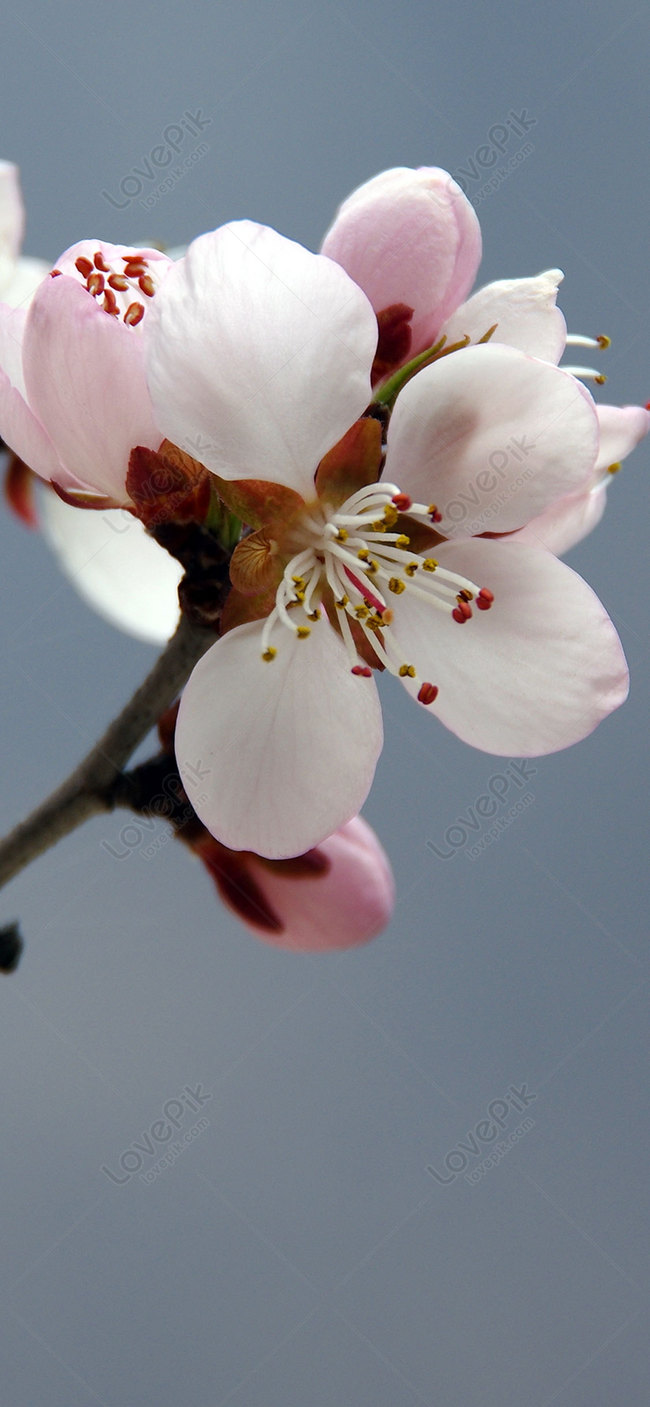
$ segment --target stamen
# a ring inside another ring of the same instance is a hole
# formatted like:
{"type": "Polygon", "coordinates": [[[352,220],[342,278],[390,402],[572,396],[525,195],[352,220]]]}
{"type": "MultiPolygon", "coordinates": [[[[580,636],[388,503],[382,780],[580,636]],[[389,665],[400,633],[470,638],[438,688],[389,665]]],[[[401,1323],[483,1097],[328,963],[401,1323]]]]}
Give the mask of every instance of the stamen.
{"type": "Polygon", "coordinates": [[[421,686],[417,695],[418,701],[427,706],[433,703],[437,697],[439,692],[439,687],[425,681],[421,686]]]}
{"type": "Polygon", "coordinates": [[[577,366],[570,366],[562,365],[560,369],[581,380],[592,380],[597,384],[602,385],[606,383],[607,377],[593,368],[577,366]]]}
{"type": "Polygon", "coordinates": [[[115,295],[110,288],[107,288],[104,293],[103,304],[103,309],[112,315],[119,316],[119,311],[115,295]]]}
{"type": "Polygon", "coordinates": [[[611,338],[603,333],[595,338],[579,334],[568,334],[566,338],[566,346],[581,346],[594,348],[598,348],[603,351],[608,349],[611,345],[611,338]]]}
{"type": "Polygon", "coordinates": [[[124,316],[124,323],[130,326],[135,326],[141,321],[145,311],[144,306],[138,302],[134,302],[129,305],[124,316]]]}
{"type": "Polygon", "coordinates": [[[457,598],[458,605],[452,612],[452,618],[459,623],[464,623],[472,617],[472,609],[460,594],[457,598]]]}

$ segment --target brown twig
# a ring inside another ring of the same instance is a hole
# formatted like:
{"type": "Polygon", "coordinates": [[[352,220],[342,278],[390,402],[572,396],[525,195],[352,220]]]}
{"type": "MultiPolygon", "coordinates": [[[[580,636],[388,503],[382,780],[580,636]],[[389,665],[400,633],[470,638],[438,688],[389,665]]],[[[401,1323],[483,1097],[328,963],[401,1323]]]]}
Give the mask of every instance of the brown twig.
{"type": "Polygon", "coordinates": [[[151,671],[122,711],[66,781],[0,842],[0,887],[7,883],[28,864],[93,815],[112,810],[116,803],[114,792],[116,781],[129,758],[182,688],[195,664],[215,639],[214,631],[190,622],[182,615],[178,628],[151,671]]]}

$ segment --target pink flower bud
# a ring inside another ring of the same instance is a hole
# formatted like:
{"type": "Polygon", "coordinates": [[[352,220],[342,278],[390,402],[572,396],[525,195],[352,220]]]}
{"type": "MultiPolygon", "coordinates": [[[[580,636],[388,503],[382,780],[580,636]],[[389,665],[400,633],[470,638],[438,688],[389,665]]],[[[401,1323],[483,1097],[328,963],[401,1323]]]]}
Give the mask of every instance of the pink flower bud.
{"type": "Polygon", "coordinates": [[[212,875],[223,900],[258,937],[287,950],[309,952],[343,949],[368,941],[382,931],[390,919],[394,903],[394,883],[389,861],[372,828],[358,816],[338,829],[316,849],[292,860],[269,861],[249,852],[232,852],[204,832],[200,840],[192,843],[212,875]]]}

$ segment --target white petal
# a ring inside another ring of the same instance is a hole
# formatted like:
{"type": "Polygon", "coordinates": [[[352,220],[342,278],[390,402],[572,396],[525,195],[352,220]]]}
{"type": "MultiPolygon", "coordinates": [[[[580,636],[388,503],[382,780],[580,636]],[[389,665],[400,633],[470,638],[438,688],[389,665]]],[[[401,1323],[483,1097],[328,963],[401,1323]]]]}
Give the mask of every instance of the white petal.
{"type": "MultiPolygon", "coordinates": [[[[405,656],[426,680],[439,687],[439,695],[429,710],[466,742],[493,754],[533,757],[561,749],[588,735],[627,695],[627,669],[619,638],[601,603],[582,578],[548,552],[519,543],[473,540],[441,545],[436,551],[440,564],[494,591],[495,601],[489,612],[474,611],[473,618],[462,625],[404,593],[395,603],[395,635],[405,656]]],[[[417,694],[417,686],[406,680],[408,691],[417,694]]]]}
{"type": "Polygon", "coordinates": [[[64,573],[85,601],[112,625],[139,639],[158,644],[166,642],[174,631],[179,620],[178,584],[183,574],[180,564],[148,535],[139,521],[126,511],[85,510],[68,506],[51,490],[43,488],[38,500],[40,524],[45,539],[52,548],[64,573]]]}
{"type": "Polygon", "coordinates": [[[24,226],[24,210],[20,187],[18,168],[12,163],[0,160],[0,297],[4,298],[3,289],[12,276],[16,259],[22,242],[24,226]]]}
{"type": "Polygon", "coordinates": [[[455,352],[419,372],[401,391],[389,426],[387,477],[419,502],[435,502],[442,515],[440,531],[448,537],[465,537],[486,532],[505,532],[518,528],[564,494],[578,490],[591,475],[597,454],[598,428],[593,400],[584,387],[567,373],[509,347],[485,345],[455,352]]]}
{"type": "Polygon", "coordinates": [[[496,323],[491,342],[509,345],[538,358],[557,364],[563,352],[566,340],[566,325],[563,315],[556,306],[557,289],[564,276],[560,270],[549,270],[535,277],[496,281],[479,290],[453,313],[442,329],[451,344],[467,335],[476,343],[496,323]]]}
{"type": "Polygon", "coordinates": [[[377,323],[368,300],[336,263],[312,254],[268,228],[242,221],[201,236],[171,270],[151,308],[144,335],[148,348],[148,378],[158,420],[164,435],[225,479],[254,478],[281,483],[309,498],[318,462],[360,415],[370,400],[370,370],[377,341],[377,323]]]}
{"type": "Polygon", "coordinates": [[[526,542],[533,546],[543,547],[557,555],[562,555],[591,532],[601,520],[606,504],[607,480],[580,493],[562,498],[511,536],[510,541],[526,542]]]}
{"type": "Polygon", "coordinates": [[[43,260],[24,256],[17,260],[8,283],[0,290],[2,301],[13,307],[27,307],[40,284],[50,271],[51,265],[43,260]]]}
{"type": "Polygon", "coordinates": [[[214,836],[234,850],[248,849],[272,859],[298,855],[318,844],[357,813],[370,788],[382,742],[381,712],[374,680],[351,675],[347,654],[340,639],[324,618],[314,624],[310,638],[301,641],[282,626],[272,636],[278,656],[268,663],[261,660],[261,622],[238,627],[215,644],[196,666],[182,696],[176,733],[176,752],[183,783],[195,811],[214,836]]]}
{"type": "Polygon", "coordinates": [[[603,471],[627,457],[650,429],[650,414],[647,409],[635,405],[620,407],[601,404],[596,407],[600,431],[600,445],[595,471],[603,471]]]}

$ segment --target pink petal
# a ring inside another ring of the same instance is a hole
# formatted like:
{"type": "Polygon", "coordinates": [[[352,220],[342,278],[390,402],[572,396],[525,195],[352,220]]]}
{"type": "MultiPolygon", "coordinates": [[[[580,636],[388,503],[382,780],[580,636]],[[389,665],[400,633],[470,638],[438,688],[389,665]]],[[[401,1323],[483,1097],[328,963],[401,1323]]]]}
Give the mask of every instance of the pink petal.
{"type": "Polygon", "coordinates": [[[650,414],[647,409],[635,405],[620,407],[605,405],[597,405],[597,412],[600,430],[600,446],[595,470],[605,470],[626,458],[650,430],[650,414]]]}
{"type": "Polygon", "coordinates": [[[271,869],[251,857],[250,868],[271,908],[282,922],[281,932],[249,925],[257,936],[274,945],[294,951],[311,952],[337,951],[367,942],[383,930],[390,919],[395,899],[394,882],[389,861],[373,830],[361,817],[355,817],[318,845],[317,853],[329,862],[328,872],[296,877],[271,869]]]}
{"type": "Polygon", "coordinates": [[[280,483],[307,497],[313,496],[314,473],[320,460],[364,410],[370,399],[370,371],[377,339],[376,320],[365,297],[340,268],[265,227],[240,221],[199,237],[190,247],[187,256],[174,265],[151,309],[145,333],[148,349],[148,377],[157,417],[164,435],[225,479],[253,478],[280,483]]]}
{"type": "Polygon", "coordinates": [[[581,488],[592,473],[597,451],[598,425],[593,401],[586,389],[571,375],[509,347],[485,345],[456,352],[419,372],[400,393],[389,428],[386,476],[417,501],[436,504],[442,516],[440,531],[449,538],[515,530],[564,494],[581,488]]]}
{"type": "Polygon", "coordinates": [[[524,542],[534,546],[543,547],[557,555],[562,555],[591,532],[601,520],[606,504],[607,482],[602,482],[579,493],[565,496],[512,535],[510,541],[524,542]]]}
{"type": "Polygon", "coordinates": [[[325,618],[314,624],[311,637],[302,641],[281,625],[272,635],[278,656],[268,663],[261,659],[261,622],[234,628],[208,651],[194,670],[181,699],[176,735],[176,752],[184,786],[199,817],[216,838],[235,850],[246,849],[274,859],[297,855],[318,844],[359,811],[370,787],[382,742],[381,714],[374,681],[351,674],[346,650],[325,618]]]}
{"type": "Polygon", "coordinates": [[[25,331],[23,362],[29,404],[47,431],[69,472],[98,492],[123,501],[126,497],[125,481],[130,451],[136,444],[158,449],[163,435],[155,426],[144,375],[142,335],[102,310],[86,290],[71,277],[64,275],[46,280],[37,291],[28,314],[25,331]]]}
{"type": "Polygon", "coordinates": [[[602,518],[606,504],[606,494],[609,481],[608,468],[617,464],[627,456],[647,433],[650,427],[650,413],[639,406],[618,407],[599,404],[596,408],[600,430],[600,445],[593,478],[581,492],[563,497],[513,535],[518,540],[545,547],[559,555],[566,552],[595,528],[602,518]]]}
{"type": "Polygon", "coordinates": [[[96,511],[70,507],[48,488],[39,495],[39,518],[43,535],[55,554],[62,570],[85,601],[112,625],[139,639],[156,644],[164,644],[174,631],[179,620],[178,585],[184,571],[179,563],[148,535],[140,522],[127,511],[112,510],[96,511]]]}
{"type": "Polygon", "coordinates": [[[498,324],[490,342],[508,345],[537,358],[557,364],[563,352],[566,340],[566,325],[563,315],[556,306],[557,289],[564,276],[559,270],[550,270],[535,277],[494,282],[481,289],[453,313],[442,329],[451,344],[468,335],[472,342],[478,342],[493,325],[498,324]]]}
{"type": "Polygon", "coordinates": [[[23,376],[22,351],[26,312],[0,303],[0,437],[25,463],[44,479],[56,478],[64,487],[74,489],[79,487],[78,480],[64,468],[49,437],[27,403],[23,376]]]}
{"type": "Polygon", "coordinates": [[[352,193],[342,205],[323,242],[321,252],[341,264],[369,298],[376,312],[401,303],[413,309],[411,356],[432,343],[442,324],[471,289],[481,257],[480,227],[474,209],[448,173],[440,169],[423,167],[418,169],[395,168],[379,174],[352,193]]]}
{"type": "MultiPolygon", "coordinates": [[[[413,661],[421,677],[439,686],[439,696],[430,708],[459,738],[487,752],[521,757],[541,755],[564,748],[586,736],[627,697],[628,673],[620,641],[601,603],[582,578],[548,552],[515,542],[494,542],[476,539],[445,544],[435,551],[441,565],[494,592],[495,601],[490,611],[477,611],[463,626],[406,593],[396,599],[394,633],[406,658],[413,661]]],[[[417,693],[417,681],[406,681],[410,693],[417,693]]]]}

